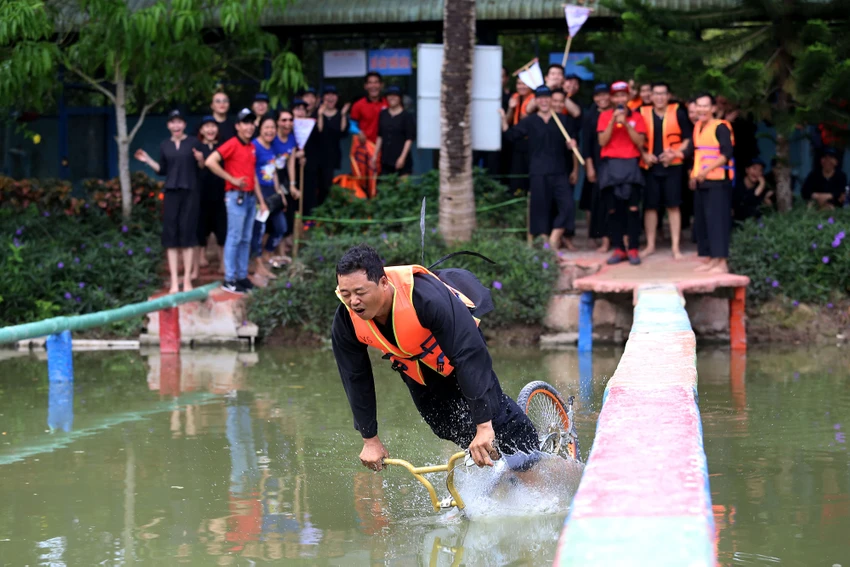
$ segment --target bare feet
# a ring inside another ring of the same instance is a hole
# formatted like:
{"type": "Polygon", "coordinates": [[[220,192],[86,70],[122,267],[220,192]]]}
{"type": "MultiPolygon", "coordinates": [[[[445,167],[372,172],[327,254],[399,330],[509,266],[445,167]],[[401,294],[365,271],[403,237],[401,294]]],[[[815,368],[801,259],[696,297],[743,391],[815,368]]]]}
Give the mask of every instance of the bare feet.
{"type": "Polygon", "coordinates": [[[676,260],[677,261],[682,259],[683,257],[682,253],[678,250],[673,250],[672,253],[674,260],[676,260]]]}
{"type": "Polygon", "coordinates": [[[196,267],[192,272],[191,275],[191,280],[195,280],[199,278],[199,268],[196,267]]]}
{"type": "Polygon", "coordinates": [[[694,269],[695,272],[707,272],[712,270],[718,266],[719,262],[717,259],[710,258],[708,262],[701,265],[694,269]]]}
{"type": "Polygon", "coordinates": [[[266,267],[264,262],[258,260],[256,263],[256,268],[254,272],[255,275],[271,280],[272,279],[277,279],[277,276],[273,273],[266,267]]]}
{"type": "Polygon", "coordinates": [[[563,238],[562,241],[564,248],[565,248],[570,251],[576,251],[577,247],[573,243],[571,238],[563,238]]]}
{"type": "Polygon", "coordinates": [[[208,267],[210,264],[206,257],[206,255],[203,251],[200,256],[199,262],[199,266],[202,268],[208,267]]]}
{"type": "Polygon", "coordinates": [[[728,273],[728,268],[727,266],[722,264],[719,264],[705,271],[708,273],[719,274],[723,274],[728,273]]]}
{"type": "Polygon", "coordinates": [[[183,291],[189,291],[193,290],[193,286],[191,282],[191,280],[184,280],[183,289],[183,291]]]}
{"type": "Polygon", "coordinates": [[[179,285],[172,285],[170,288],[168,293],[171,294],[179,293],[180,289],[179,290],[179,285]]]}
{"type": "Polygon", "coordinates": [[[652,247],[648,246],[642,250],[639,254],[640,258],[645,258],[650,256],[654,254],[655,252],[655,248],[654,246],[652,247]]]}

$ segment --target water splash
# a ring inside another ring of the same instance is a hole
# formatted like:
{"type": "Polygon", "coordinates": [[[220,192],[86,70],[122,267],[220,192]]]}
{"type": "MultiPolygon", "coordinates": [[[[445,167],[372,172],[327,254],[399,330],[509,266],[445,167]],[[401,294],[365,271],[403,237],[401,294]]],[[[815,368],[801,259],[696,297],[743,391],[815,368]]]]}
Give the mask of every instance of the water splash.
{"type": "Polygon", "coordinates": [[[503,459],[497,461],[494,467],[458,467],[455,476],[455,484],[466,505],[464,513],[471,520],[490,517],[509,516],[532,516],[546,514],[555,514],[567,511],[579,484],[584,467],[582,463],[540,452],[540,461],[527,472],[516,472],[509,469],[503,459]]]}

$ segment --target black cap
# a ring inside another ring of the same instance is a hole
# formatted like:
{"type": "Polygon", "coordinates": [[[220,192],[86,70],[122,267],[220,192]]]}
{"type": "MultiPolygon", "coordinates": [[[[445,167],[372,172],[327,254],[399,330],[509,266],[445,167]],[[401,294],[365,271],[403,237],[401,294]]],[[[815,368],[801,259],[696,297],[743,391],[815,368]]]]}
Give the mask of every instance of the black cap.
{"type": "Polygon", "coordinates": [[[551,97],[552,91],[547,86],[543,85],[535,89],[534,93],[536,97],[551,97]]]}
{"type": "Polygon", "coordinates": [[[402,96],[402,92],[400,87],[395,85],[392,85],[387,88],[385,92],[385,95],[389,96],[390,95],[402,96]]]}
{"type": "Polygon", "coordinates": [[[576,80],[580,82],[581,80],[579,76],[574,73],[570,73],[565,75],[564,80],[576,80]]]}
{"type": "Polygon", "coordinates": [[[608,93],[609,91],[609,85],[605,83],[599,83],[595,85],[594,90],[594,94],[604,93],[608,93]]]}
{"type": "Polygon", "coordinates": [[[291,107],[293,108],[299,106],[307,106],[306,102],[300,98],[295,98],[292,102],[292,103],[291,107]]]}
{"type": "Polygon", "coordinates": [[[750,166],[756,165],[760,165],[765,168],[765,163],[761,158],[757,157],[752,159],[749,165],[750,166]]]}
{"type": "Polygon", "coordinates": [[[327,84],[326,86],[325,84],[322,90],[322,94],[330,94],[328,93],[337,94],[338,92],[336,86],[331,84],[327,84]]]}
{"type": "Polygon", "coordinates": [[[316,89],[312,87],[307,87],[296,92],[296,97],[300,98],[304,96],[306,94],[311,94],[316,95],[317,93],[316,89]]]}
{"type": "Polygon", "coordinates": [[[243,108],[237,115],[236,120],[238,122],[252,122],[252,123],[256,120],[256,116],[253,111],[247,108],[243,108]]]}
{"type": "Polygon", "coordinates": [[[267,104],[270,100],[269,96],[267,93],[259,92],[257,93],[256,93],[254,97],[253,102],[267,102],[267,104]]]}
{"type": "Polygon", "coordinates": [[[214,123],[218,126],[218,122],[213,115],[205,115],[201,120],[200,126],[202,126],[208,123],[214,123]]]}
{"type": "Polygon", "coordinates": [[[837,159],[839,155],[838,151],[835,147],[829,146],[823,148],[821,157],[825,157],[828,156],[833,157],[837,159]]]}
{"type": "Polygon", "coordinates": [[[175,119],[179,119],[184,121],[185,123],[185,118],[179,109],[175,109],[171,111],[170,111],[167,116],[167,120],[170,121],[175,119]]]}

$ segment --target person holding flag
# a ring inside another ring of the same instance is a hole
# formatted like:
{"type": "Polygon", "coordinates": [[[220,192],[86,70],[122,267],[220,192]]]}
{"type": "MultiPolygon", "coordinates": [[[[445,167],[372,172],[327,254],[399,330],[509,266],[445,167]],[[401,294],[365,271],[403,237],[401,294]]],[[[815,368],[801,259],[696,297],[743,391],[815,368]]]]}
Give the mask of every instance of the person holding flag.
{"type": "Polygon", "coordinates": [[[293,134],[295,138],[296,144],[303,155],[297,156],[299,177],[296,185],[300,190],[298,201],[298,213],[295,219],[293,257],[296,257],[303,230],[303,215],[311,213],[316,204],[317,188],[315,184],[311,185],[305,181],[305,169],[309,159],[318,163],[318,137],[313,135],[317,120],[306,116],[306,104],[302,104],[293,106],[293,134]]]}

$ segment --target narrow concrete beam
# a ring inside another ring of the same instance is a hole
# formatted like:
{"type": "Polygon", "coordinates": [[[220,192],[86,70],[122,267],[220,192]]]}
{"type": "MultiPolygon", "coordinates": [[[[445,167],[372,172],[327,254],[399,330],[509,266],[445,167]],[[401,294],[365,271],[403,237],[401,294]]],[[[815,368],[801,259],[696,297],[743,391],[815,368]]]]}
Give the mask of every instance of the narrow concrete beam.
{"type": "Polygon", "coordinates": [[[643,286],[639,291],[632,330],[620,363],[606,390],[595,439],[579,489],[561,535],[554,565],[590,567],[599,566],[712,567],[716,566],[716,551],[713,544],[714,526],[699,410],[696,399],[697,380],[694,336],[682,300],[675,286],[643,286]]]}

